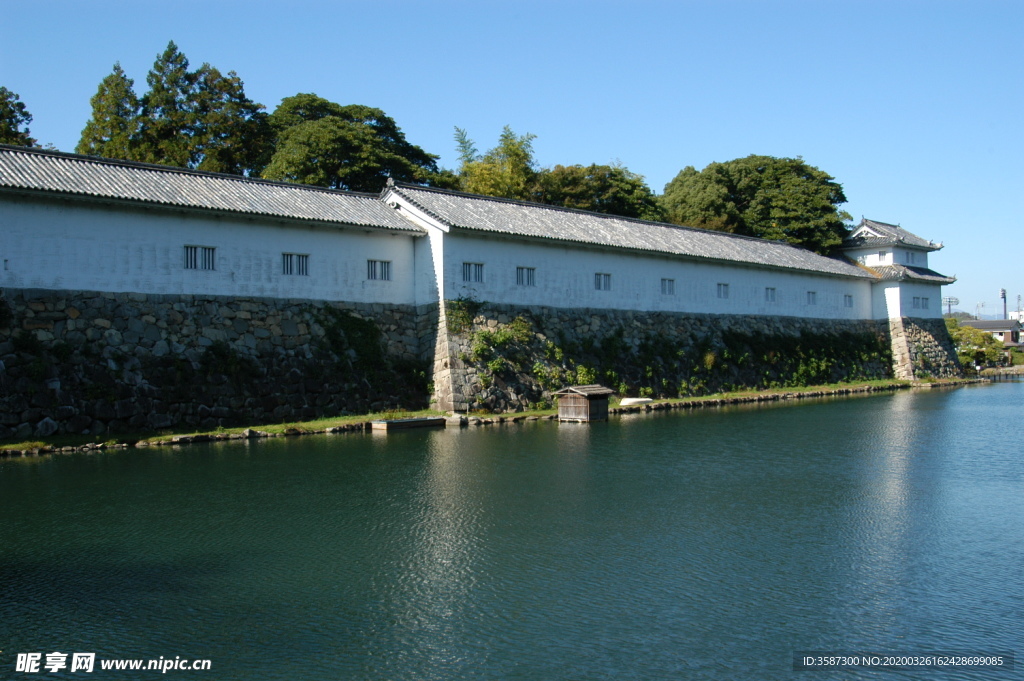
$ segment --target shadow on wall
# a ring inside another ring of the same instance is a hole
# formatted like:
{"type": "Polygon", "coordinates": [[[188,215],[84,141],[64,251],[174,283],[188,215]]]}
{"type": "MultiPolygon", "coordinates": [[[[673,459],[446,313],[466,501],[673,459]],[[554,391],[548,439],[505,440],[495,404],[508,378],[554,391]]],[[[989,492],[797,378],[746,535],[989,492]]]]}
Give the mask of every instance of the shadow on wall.
{"type": "Polygon", "coordinates": [[[0,307],[0,438],[46,436],[56,433],[102,433],[185,427],[207,430],[228,426],[303,420],[388,409],[418,409],[427,406],[427,362],[421,358],[419,314],[414,308],[294,302],[288,300],[53,291],[7,291],[0,307]]]}

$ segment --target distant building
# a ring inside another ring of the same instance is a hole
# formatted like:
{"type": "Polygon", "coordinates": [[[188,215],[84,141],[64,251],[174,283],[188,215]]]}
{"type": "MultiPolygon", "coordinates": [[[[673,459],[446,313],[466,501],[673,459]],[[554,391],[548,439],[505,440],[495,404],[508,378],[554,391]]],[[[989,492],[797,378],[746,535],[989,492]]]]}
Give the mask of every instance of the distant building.
{"type": "Polygon", "coordinates": [[[1004,344],[1004,347],[1015,347],[1021,345],[1021,333],[1022,327],[1021,322],[1015,319],[1008,319],[1006,320],[969,320],[961,321],[959,325],[975,328],[992,334],[992,336],[1004,344]]]}

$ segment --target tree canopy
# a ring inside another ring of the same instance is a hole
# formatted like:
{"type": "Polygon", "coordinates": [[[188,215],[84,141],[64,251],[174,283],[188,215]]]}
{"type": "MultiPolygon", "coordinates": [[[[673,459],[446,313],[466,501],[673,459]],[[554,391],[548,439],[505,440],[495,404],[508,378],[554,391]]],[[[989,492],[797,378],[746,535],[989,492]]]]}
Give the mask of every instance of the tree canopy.
{"type": "MultiPolygon", "coordinates": [[[[843,240],[849,215],[838,208],[846,200],[842,188],[831,176],[799,159],[753,156],[709,165],[701,172],[688,165],[666,186],[664,196],[657,197],[641,176],[618,164],[563,165],[541,168],[534,158],[534,134],[519,135],[505,125],[495,146],[481,155],[464,129],[454,128],[461,163],[458,172],[437,167],[438,157],[409,142],[395,121],[379,109],[358,104],[342,105],[307,92],[285,98],[271,115],[245,95],[243,82],[235,72],[224,73],[207,63],[192,71],[187,58],[171,40],[146,76],[148,90],[140,97],[118,62],[91,99],[92,114],[75,149],[78,153],[367,192],[379,192],[388,179],[647,220],[664,221],[787,242],[825,254],[843,240]]],[[[32,119],[16,94],[0,87],[0,143],[36,145],[27,128],[32,119]]]]}
{"type": "Polygon", "coordinates": [[[640,175],[634,174],[624,167],[593,164],[589,166],[576,165],[568,166],[557,165],[550,169],[542,170],[537,177],[537,188],[538,200],[546,204],[640,219],[660,221],[665,219],[665,214],[657,198],[640,175]]]}
{"type": "Polygon", "coordinates": [[[461,187],[465,192],[510,199],[535,200],[537,170],[533,155],[532,142],[536,136],[528,133],[521,136],[516,135],[507,124],[501,133],[497,146],[482,155],[478,154],[473,142],[469,139],[465,131],[456,127],[455,137],[458,145],[462,164],[460,171],[461,187]]]}
{"type": "Polygon", "coordinates": [[[505,126],[495,147],[481,155],[465,130],[455,127],[455,137],[461,161],[459,188],[467,192],[489,196],[532,201],[556,206],[651,220],[664,220],[664,213],[655,196],[642,177],[619,165],[557,165],[552,168],[537,168],[532,143],[536,136],[531,134],[517,135],[509,126],[505,126]]]}
{"type": "Polygon", "coordinates": [[[4,87],[0,86],[0,143],[5,144],[23,146],[37,146],[36,140],[30,136],[28,125],[33,119],[18,95],[4,87]]]}
{"type": "Polygon", "coordinates": [[[828,174],[800,159],[752,155],[747,157],[708,165],[702,172],[686,166],[666,187],[662,203],[671,221],[680,224],[787,242],[825,255],[840,243],[849,230],[844,223],[851,217],[838,207],[847,201],[841,186],[828,174]]]}
{"type": "Polygon", "coordinates": [[[996,362],[1001,360],[1003,356],[1003,344],[989,332],[969,326],[961,325],[957,319],[950,317],[946,317],[945,322],[961,363],[965,368],[972,371],[976,365],[985,365],[990,362],[996,362]]]}
{"type": "Polygon", "coordinates": [[[134,81],[126,76],[119,63],[115,63],[112,73],[101,81],[97,93],[91,98],[92,116],[84,128],[79,142],[75,149],[76,153],[116,159],[133,159],[139,128],[139,117],[140,103],[134,91],[134,81]]]}
{"type": "Polygon", "coordinates": [[[132,80],[125,75],[119,64],[115,64],[113,72],[102,81],[92,101],[92,115],[75,150],[81,153],[243,175],[256,174],[266,162],[269,131],[263,106],[246,98],[242,81],[233,70],[226,75],[206,63],[194,71],[189,71],[189,61],[172,40],[155,62],[147,77],[148,90],[140,99],[135,96],[132,80]]]}
{"type": "Polygon", "coordinates": [[[271,158],[262,175],[267,178],[356,191],[379,192],[389,176],[398,182],[429,183],[438,173],[435,156],[408,142],[398,125],[380,109],[359,105],[340,105],[312,94],[299,94],[284,99],[268,120],[274,136],[271,158]]]}

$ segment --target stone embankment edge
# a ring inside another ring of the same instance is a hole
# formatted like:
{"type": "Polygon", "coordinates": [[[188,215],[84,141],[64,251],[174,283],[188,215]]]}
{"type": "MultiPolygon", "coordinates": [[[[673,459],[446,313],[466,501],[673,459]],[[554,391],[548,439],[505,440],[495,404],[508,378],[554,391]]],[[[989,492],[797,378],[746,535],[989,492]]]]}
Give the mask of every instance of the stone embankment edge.
{"type": "MultiPolygon", "coordinates": [[[[609,408],[609,415],[632,414],[681,409],[700,409],[735,405],[854,395],[912,389],[954,387],[970,384],[991,382],[987,379],[961,379],[941,382],[895,382],[886,384],[815,390],[760,393],[719,398],[664,400],[643,405],[609,408]]],[[[173,436],[163,440],[144,440],[115,443],[99,443],[61,447],[49,446],[22,450],[16,449],[0,449],[0,458],[38,456],[51,454],[98,451],[109,449],[145,448],[168,446],[180,446],[197,443],[247,440],[322,434],[334,434],[371,431],[371,421],[362,421],[321,429],[288,428],[278,434],[249,428],[239,433],[216,433],[173,436]]],[[[477,426],[547,420],[557,420],[557,414],[535,415],[521,413],[511,416],[476,417],[456,414],[448,417],[447,425],[459,427],[477,426]]]]}

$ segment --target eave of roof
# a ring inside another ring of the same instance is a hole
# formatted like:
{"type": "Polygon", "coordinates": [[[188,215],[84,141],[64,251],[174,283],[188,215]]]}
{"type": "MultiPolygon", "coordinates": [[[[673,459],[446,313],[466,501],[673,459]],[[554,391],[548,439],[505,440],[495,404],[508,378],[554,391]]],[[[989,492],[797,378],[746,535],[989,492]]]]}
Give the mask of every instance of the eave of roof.
{"type": "Polygon", "coordinates": [[[347,225],[393,231],[419,233],[423,232],[381,202],[376,194],[366,194],[133,162],[105,159],[30,148],[0,145],[0,190],[29,194],[65,197],[253,216],[322,224],[347,225]]]}
{"type": "Polygon", "coordinates": [[[707,261],[786,270],[809,271],[832,276],[859,278],[874,278],[848,261],[825,257],[787,244],[725,233],[532,203],[390,182],[389,189],[448,229],[487,233],[493,235],[577,244],[623,251],[654,253],[672,257],[686,257],[707,261]]]}
{"type": "Polygon", "coordinates": [[[878,278],[884,281],[921,281],[929,283],[950,284],[955,282],[957,278],[946,276],[927,268],[916,267],[901,265],[886,265],[864,268],[877,274],[878,278]]]}

